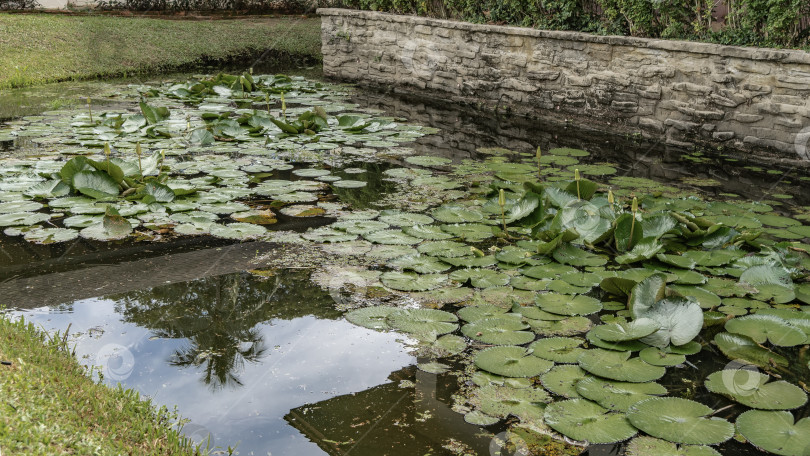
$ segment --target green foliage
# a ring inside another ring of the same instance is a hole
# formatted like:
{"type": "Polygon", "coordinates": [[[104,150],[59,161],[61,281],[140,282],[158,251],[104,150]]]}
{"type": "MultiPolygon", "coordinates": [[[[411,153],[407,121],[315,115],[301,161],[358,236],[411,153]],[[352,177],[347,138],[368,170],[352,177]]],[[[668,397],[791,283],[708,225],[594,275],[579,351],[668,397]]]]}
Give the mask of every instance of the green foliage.
{"type": "Polygon", "coordinates": [[[711,0],[696,0],[692,2],[633,0],[487,0],[480,1],[465,0],[320,0],[320,6],[351,8],[456,19],[470,22],[503,24],[554,30],[571,30],[610,35],[626,35],[639,37],[696,40],[738,45],[749,45],[771,47],[800,47],[809,45],[810,28],[801,28],[801,19],[810,13],[810,4],[804,0],[725,0],[729,11],[724,24],[718,24],[712,14],[715,2],[711,0]]]}

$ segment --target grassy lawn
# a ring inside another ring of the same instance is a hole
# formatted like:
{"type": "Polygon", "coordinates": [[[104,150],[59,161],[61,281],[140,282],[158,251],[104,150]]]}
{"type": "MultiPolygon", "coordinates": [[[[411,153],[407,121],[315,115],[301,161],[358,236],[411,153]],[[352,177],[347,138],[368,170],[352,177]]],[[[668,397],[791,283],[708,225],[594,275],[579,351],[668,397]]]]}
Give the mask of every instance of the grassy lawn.
{"type": "Polygon", "coordinates": [[[209,60],[226,60],[241,56],[257,56],[267,49],[275,51],[269,58],[282,54],[320,59],[320,19],[295,17],[263,18],[224,20],[184,21],[131,17],[89,16],[71,16],[40,14],[14,14],[0,13],[0,88],[19,87],[57,81],[128,75],[171,70],[209,60]]]}
{"type": "Polygon", "coordinates": [[[97,455],[191,455],[196,453],[169,424],[175,417],[166,410],[157,410],[147,402],[140,400],[138,393],[120,388],[109,388],[90,379],[83,368],[59,340],[52,340],[31,325],[20,322],[11,322],[0,315],[0,361],[12,363],[0,365],[0,452],[4,455],[52,455],[56,454],[97,455]]]}

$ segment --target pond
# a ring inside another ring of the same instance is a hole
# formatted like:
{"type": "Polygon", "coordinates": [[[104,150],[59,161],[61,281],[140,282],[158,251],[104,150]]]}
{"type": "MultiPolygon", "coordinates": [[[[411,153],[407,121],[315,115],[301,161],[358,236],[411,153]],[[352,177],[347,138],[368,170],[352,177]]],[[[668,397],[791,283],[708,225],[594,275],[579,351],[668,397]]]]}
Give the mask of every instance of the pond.
{"type": "Polygon", "coordinates": [[[621,137],[556,121],[532,121],[319,81],[317,75],[273,72],[176,75],[149,80],[61,84],[3,95],[0,128],[0,288],[9,311],[54,331],[68,332],[81,361],[103,382],[131,387],[189,418],[183,430],[194,441],[226,453],[235,446],[238,454],[580,454],[759,454],[759,448],[779,454],[804,454],[810,443],[807,397],[810,286],[807,282],[810,205],[808,170],[757,162],[731,151],[688,152],[635,137],[621,137]]]}

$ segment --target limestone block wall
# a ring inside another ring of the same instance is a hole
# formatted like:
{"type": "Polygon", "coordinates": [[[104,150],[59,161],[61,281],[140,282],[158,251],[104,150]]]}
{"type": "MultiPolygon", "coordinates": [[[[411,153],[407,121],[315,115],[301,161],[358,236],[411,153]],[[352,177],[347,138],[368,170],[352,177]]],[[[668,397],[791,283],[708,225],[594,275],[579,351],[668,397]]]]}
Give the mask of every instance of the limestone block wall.
{"type": "Polygon", "coordinates": [[[429,97],[530,116],[563,118],[620,133],[638,133],[678,146],[715,146],[777,154],[785,158],[810,160],[810,52],[737,47],[693,42],[657,40],[475,24],[411,16],[340,9],[318,9],[322,19],[322,47],[325,76],[401,91],[419,92],[429,97]]]}

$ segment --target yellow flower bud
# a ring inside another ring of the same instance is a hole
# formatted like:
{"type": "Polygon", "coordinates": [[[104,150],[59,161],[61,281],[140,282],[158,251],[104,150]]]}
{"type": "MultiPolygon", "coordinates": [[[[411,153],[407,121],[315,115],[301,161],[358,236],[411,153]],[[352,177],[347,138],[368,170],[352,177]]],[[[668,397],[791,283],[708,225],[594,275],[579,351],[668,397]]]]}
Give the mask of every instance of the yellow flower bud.
{"type": "Polygon", "coordinates": [[[575,176],[575,180],[578,181],[580,180],[580,173],[578,169],[575,169],[574,176],[575,176]]]}
{"type": "Polygon", "coordinates": [[[608,201],[611,205],[615,203],[615,198],[613,192],[612,194],[612,190],[609,189],[608,193],[607,198],[608,201]]]}
{"type": "Polygon", "coordinates": [[[631,209],[633,213],[636,213],[638,210],[638,201],[636,197],[633,197],[631,209]]]}
{"type": "Polygon", "coordinates": [[[501,207],[505,206],[506,201],[505,197],[505,193],[503,189],[500,189],[499,192],[498,203],[501,207]]]}
{"type": "Polygon", "coordinates": [[[108,142],[105,142],[104,147],[104,153],[108,158],[111,154],[111,151],[110,146],[108,142]]]}

